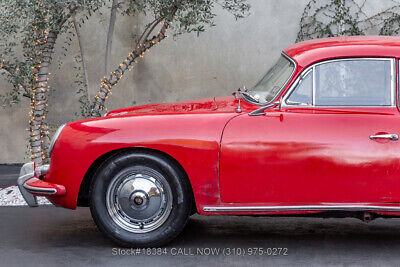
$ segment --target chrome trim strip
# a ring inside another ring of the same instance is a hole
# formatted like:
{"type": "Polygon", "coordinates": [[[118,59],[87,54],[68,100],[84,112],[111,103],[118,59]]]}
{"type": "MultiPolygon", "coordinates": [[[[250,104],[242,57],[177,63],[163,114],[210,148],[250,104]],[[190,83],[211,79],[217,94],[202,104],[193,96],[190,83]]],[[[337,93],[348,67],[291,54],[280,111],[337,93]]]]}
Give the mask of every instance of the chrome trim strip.
{"type": "Polygon", "coordinates": [[[396,106],[396,76],[395,63],[396,65],[395,59],[392,59],[391,70],[392,75],[391,76],[391,84],[392,88],[391,93],[392,102],[392,106],[396,106]]]}
{"type": "Polygon", "coordinates": [[[315,102],[316,88],[316,69],[314,65],[312,68],[312,83],[313,81],[312,88],[312,106],[315,106],[315,102]]]}
{"type": "MultiPolygon", "coordinates": [[[[282,51],[281,54],[284,57],[290,61],[294,66],[293,70],[291,74],[287,80],[277,93],[274,98],[270,101],[265,103],[259,103],[251,101],[251,100],[244,97],[243,96],[242,99],[249,103],[260,106],[265,106],[270,104],[274,102],[280,96],[282,92],[286,87],[293,77],[293,76],[297,69],[297,62],[292,58],[282,51]]],[[[242,96],[242,94],[240,95],[242,96]]]]}
{"type": "Polygon", "coordinates": [[[36,193],[52,195],[57,193],[57,190],[53,188],[43,188],[33,187],[26,184],[24,184],[23,187],[28,191],[32,193],[36,193]]]}
{"type": "MultiPolygon", "coordinates": [[[[396,107],[396,103],[397,103],[395,94],[396,90],[396,82],[392,83],[391,87],[392,93],[392,100],[390,106],[343,106],[338,105],[336,106],[315,106],[315,68],[316,66],[328,63],[340,61],[346,61],[369,60],[377,60],[388,61],[392,62],[391,66],[395,60],[394,58],[366,58],[358,57],[356,58],[347,58],[335,59],[327,60],[315,63],[309,66],[302,71],[295,80],[287,91],[282,97],[282,107],[296,107],[296,105],[291,105],[286,102],[290,95],[296,88],[297,85],[302,78],[304,73],[305,74],[313,68],[313,105],[303,106],[299,106],[302,108],[365,108],[388,107],[396,107]]],[[[395,78],[396,73],[392,65],[391,75],[391,79],[397,80],[395,78]]]]}
{"type": "Polygon", "coordinates": [[[327,210],[350,211],[396,211],[400,212],[400,206],[396,207],[390,206],[379,206],[357,205],[298,205],[294,206],[253,206],[231,207],[203,207],[203,211],[208,212],[252,212],[275,211],[306,211],[319,210],[323,211],[327,210]]]}

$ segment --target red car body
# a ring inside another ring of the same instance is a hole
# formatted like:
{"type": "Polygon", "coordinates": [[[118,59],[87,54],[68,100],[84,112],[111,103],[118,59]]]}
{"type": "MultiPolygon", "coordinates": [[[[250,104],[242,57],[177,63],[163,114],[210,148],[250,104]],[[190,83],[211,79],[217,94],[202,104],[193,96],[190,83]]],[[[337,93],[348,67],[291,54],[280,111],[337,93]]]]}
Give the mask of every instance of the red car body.
{"type": "Polygon", "coordinates": [[[169,104],[158,104],[118,109],[110,112],[104,117],[73,122],[64,127],[53,148],[50,167],[43,179],[43,183],[64,187],[63,191],[47,198],[56,205],[71,209],[85,204],[84,194],[88,192],[88,184],[94,171],[106,156],[122,149],[152,150],[169,156],[181,166],[190,180],[198,213],[206,215],[225,214],[299,214],[316,213],[328,210],[370,211],[383,215],[400,215],[400,142],[386,139],[369,139],[372,134],[400,134],[400,118],[398,100],[398,70],[400,55],[400,37],[342,37],[303,42],[285,49],[284,53],[295,62],[295,71],[274,101],[280,101],[305,69],[316,63],[334,59],[353,58],[390,58],[396,61],[396,105],[389,107],[293,107],[275,105],[265,109],[265,113],[258,116],[248,115],[262,106],[238,99],[232,96],[169,104]],[[241,112],[236,111],[240,102],[241,112]]]}

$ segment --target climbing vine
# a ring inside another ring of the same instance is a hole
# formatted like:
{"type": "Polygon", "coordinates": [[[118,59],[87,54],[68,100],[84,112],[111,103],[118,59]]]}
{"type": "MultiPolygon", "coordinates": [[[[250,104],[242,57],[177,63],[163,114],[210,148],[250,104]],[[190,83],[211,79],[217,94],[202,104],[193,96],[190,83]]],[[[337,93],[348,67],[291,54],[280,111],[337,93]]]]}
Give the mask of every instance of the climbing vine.
{"type": "Polygon", "coordinates": [[[300,21],[300,29],[297,36],[296,42],[304,41],[310,39],[341,36],[348,36],[374,34],[385,35],[398,35],[400,32],[400,2],[392,0],[383,0],[379,2],[386,7],[374,14],[370,14],[370,0],[310,0],[305,8],[300,21]]]}

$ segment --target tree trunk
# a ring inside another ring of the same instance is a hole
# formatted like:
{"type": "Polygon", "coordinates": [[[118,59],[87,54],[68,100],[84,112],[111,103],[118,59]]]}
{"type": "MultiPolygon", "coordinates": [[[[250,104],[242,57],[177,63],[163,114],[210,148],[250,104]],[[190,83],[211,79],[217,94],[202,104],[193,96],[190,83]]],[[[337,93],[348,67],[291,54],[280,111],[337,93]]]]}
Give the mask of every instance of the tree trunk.
{"type": "Polygon", "coordinates": [[[114,72],[110,73],[103,79],[101,83],[100,88],[97,94],[94,98],[91,110],[91,117],[97,117],[101,115],[100,113],[104,108],[104,103],[108,96],[111,92],[111,88],[119,82],[123,75],[135,62],[138,57],[142,57],[144,53],[156,44],[163,40],[166,36],[166,31],[168,27],[168,23],[163,23],[162,27],[158,34],[154,36],[150,39],[148,39],[138,45],[119,66],[114,72]]]}
{"type": "Polygon", "coordinates": [[[50,31],[42,47],[42,59],[38,68],[38,73],[36,79],[36,84],[32,94],[31,110],[30,129],[30,136],[31,158],[37,165],[41,165],[46,158],[47,147],[46,140],[48,137],[48,127],[45,120],[47,111],[47,104],[49,69],[52,60],[52,56],[55,44],[59,32],[50,31]]]}
{"type": "Polygon", "coordinates": [[[83,73],[84,73],[85,91],[85,96],[87,100],[88,102],[89,100],[89,81],[88,77],[87,68],[85,57],[86,57],[86,53],[82,40],[80,31],[79,26],[75,19],[74,18],[73,22],[77,37],[80,51],[82,63],[83,73]]]}
{"type": "Polygon", "coordinates": [[[105,77],[110,74],[111,56],[112,46],[113,36],[116,19],[117,9],[119,0],[113,0],[111,10],[110,16],[109,27],[107,37],[106,51],[105,66],[105,77]]]}

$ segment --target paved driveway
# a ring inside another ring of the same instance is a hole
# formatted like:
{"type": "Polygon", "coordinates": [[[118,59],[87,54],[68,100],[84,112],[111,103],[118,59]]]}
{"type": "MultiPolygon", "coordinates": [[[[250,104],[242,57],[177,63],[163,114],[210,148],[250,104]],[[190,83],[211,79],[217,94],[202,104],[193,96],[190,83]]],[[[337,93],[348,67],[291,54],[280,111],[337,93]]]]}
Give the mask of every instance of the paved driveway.
{"type": "Polygon", "coordinates": [[[400,219],[378,219],[367,224],[355,219],[282,218],[221,216],[209,217],[196,215],[191,218],[185,230],[176,241],[166,247],[161,256],[135,255],[122,256],[112,254],[132,254],[130,250],[120,250],[100,233],[93,223],[88,208],[83,208],[73,211],[52,207],[29,208],[25,207],[0,207],[0,264],[11,264],[29,266],[38,264],[45,265],[94,265],[103,264],[117,266],[180,266],[218,266],[222,264],[231,266],[290,265],[361,265],[365,266],[400,265],[400,219]],[[233,255],[250,251],[254,248],[287,248],[287,256],[252,255],[238,256],[233,255]],[[214,251],[214,255],[200,255],[201,251],[205,252],[214,251]],[[229,248],[231,255],[222,255],[226,253],[229,248]]]}
{"type": "Polygon", "coordinates": [[[0,188],[3,188],[11,185],[15,185],[16,184],[16,180],[19,174],[22,164],[9,164],[11,165],[0,164],[0,188]]]}

